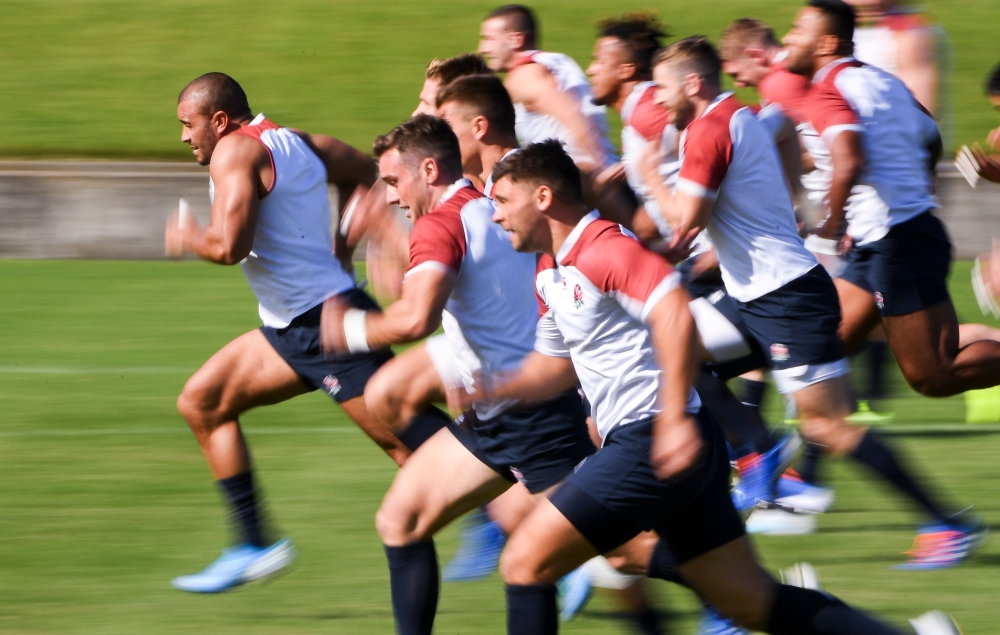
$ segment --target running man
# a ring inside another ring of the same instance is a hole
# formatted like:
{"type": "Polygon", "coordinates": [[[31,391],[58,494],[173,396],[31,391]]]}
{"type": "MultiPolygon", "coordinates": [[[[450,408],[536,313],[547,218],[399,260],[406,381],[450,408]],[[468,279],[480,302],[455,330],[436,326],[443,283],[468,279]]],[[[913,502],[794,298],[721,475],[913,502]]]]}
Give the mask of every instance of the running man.
{"type": "MultiPolygon", "coordinates": [[[[906,567],[952,566],[968,556],[985,534],[980,524],[957,517],[931,496],[904,467],[895,453],[871,430],[851,425],[844,420],[852,411],[848,380],[849,369],[837,331],[841,316],[835,284],[799,238],[789,197],[773,195],[788,192],[769,134],[752,112],[720,88],[721,60],[705,38],[696,37],[676,42],[659,54],[653,75],[658,84],[658,101],[671,112],[675,125],[682,131],[680,172],[676,191],[670,192],[655,180],[651,182],[663,212],[680,236],[696,228],[706,228],[715,245],[727,290],[736,299],[744,322],[770,358],[772,375],[780,392],[794,397],[805,438],[825,446],[832,455],[847,455],[872,469],[926,511],[933,518],[939,540],[948,537],[947,549],[930,554],[919,547],[906,567]]],[[[923,527],[917,535],[921,545],[925,533],[931,529],[923,527]]]]}
{"type": "MultiPolygon", "coordinates": [[[[495,380],[483,397],[531,400],[547,397],[578,378],[590,400],[604,447],[585,461],[549,499],[542,500],[513,533],[500,563],[508,601],[508,634],[547,635],[558,633],[554,582],[586,560],[616,548],[644,530],[655,529],[673,548],[681,575],[697,593],[747,628],[778,634],[855,635],[897,633],[825,593],[778,584],[758,563],[728,494],[729,465],[721,430],[704,412],[691,383],[700,361],[695,325],[679,275],[658,256],[583,204],[580,172],[556,140],[528,146],[501,162],[494,171],[497,222],[506,230],[516,251],[541,253],[535,278],[541,316],[535,348],[514,374],[495,380]]],[[[920,633],[958,633],[949,625],[920,633]]]]}
{"type": "Polygon", "coordinates": [[[244,91],[234,79],[222,73],[210,73],[193,80],[179,95],[177,112],[183,127],[182,140],[191,146],[198,162],[210,167],[211,223],[202,229],[192,217],[173,216],[166,227],[166,251],[173,256],[191,253],[224,266],[239,264],[257,298],[263,326],[236,339],[213,356],[189,379],[177,401],[178,409],[194,432],[238,530],[239,542],[201,573],[174,579],[174,587],[190,592],[215,593],[275,573],[292,562],[294,551],[288,538],[275,542],[266,534],[249,451],[240,428],[239,415],[254,407],[280,402],[322,388],[399,465],[415,446],[449,421],[438,409],[424,410],[407,430],[395,436],[369,414],[362,396],[366,382],[392,355],[385,350],[325,359],[319,347],[319,320],[323,301],[332,296],[358,308],[375,310],[378,306],[358,288],[332,251],[327,183],[337,184],[343,193],[374,182],[375,166],[365,155],[333,138],[285,129],[260,116],[253,117],[244,91]]]}
{"type": "Polygon", "coordinates": [[[437,114],[437,95],[442,88],[461,77],[480,74],[489,74],[493,72],[480,54],[469,53],[442,60],[438,59],[432,60],[425,70],[425,80],[419,96],[418,105],[410,117],[415,117],[419,114],[426,114],[434,116],[437,114]]]}
{"type": "MultiPolygon", "coordinates": [[[[405,408],[401,421],[433,399],[442,400],[448,391],[475,392],[479,376],[512,371],[533,348],[538,315],[532,287],[535,256],[515,252],[502,229],[493,223],[494,203],[462,178],[462,157],[458,139],[444,120],[421,114],[376,140],[374,150],[390,203],[399,204],[415,223],[410,242],[410,263],[400,299],[381,312],[351,307],[338,297],[326,301],[323,318],[323,346],[329,351],[357,351],[419,340],[443,326],[445,332],[400,354],[373,377],[369,404],[379,394],[387,408],[405,408]],[[410,386],[406,394],[399,394],[398,384],[410,386]],[[418,393],[423,403],[410,400],[418,393]]],[[[400,635],[431,634],[438,597],[438,567],[433,535],[453,520],[522,482],[534,496],[551,490],[595,449],[587,431],[583,405],[571,378],[542,400],[477,400],[459,421],[433,436],[402,466],[375,519],[389,562],[394,616],[400,635]]]]}

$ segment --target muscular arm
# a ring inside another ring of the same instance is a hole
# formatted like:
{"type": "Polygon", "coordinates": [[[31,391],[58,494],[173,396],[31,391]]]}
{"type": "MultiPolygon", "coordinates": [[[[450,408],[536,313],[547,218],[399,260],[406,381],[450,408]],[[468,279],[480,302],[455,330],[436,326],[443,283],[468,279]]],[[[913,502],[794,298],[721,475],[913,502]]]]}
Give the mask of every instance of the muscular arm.
{"type": "Polygon", "coordinates": [[[173,232],[180,232],[182,239],[182,250],[192,252],[204,259],[218,264],[231,265],[237,264],[249,255],[253,242],[261,190],[267,191],[262,179],[262,171],[268,171],[269,179],[274,179],[266,149],[258,142],[249,138],[231,134],[220,140],[214,152],[210,166],[210,173],[215,189],[210,224],[203,229],[190,222],[185,227],[178,227],[175,222],[168,226],[168,245],[173,232]]]}
{"type": "Polygon", "coordinates": [[[922,28],[915,28],[898,32],[896,36],[897,42],[897,76],[907,86],[919,103],[931,113],[937,115],[936,97],[938,73],[936,58],[936,38],[930,30],[922,28]]]}
{"type": "Polygon", "coordinates": [[[859,133],[852,130],[844,130],[837,134],[831,146],[832,180],[829,195],[829,215],[818,234],[823,239],[838,240],[843,236],[843,226],[846,215],[846,203],[863,162],[859,133]]]}
{"type": "Polygon", "coordinates": [[[775,137],[775,141],[791,196],[793,207],[797,208],[802,189],[800,178],[802,174],[802,150],[795,124],[790,118],[785,117],[782,126],[775,137]]]}
{"type": "Polygon", "coordinates": [[[515,372],[505,377],[498,378],[488,390],[489,398],[518,399],[524,401],[536,401],[559,394],[576,385],[577,377],[572,360],[567,357],[550,356],[533,350],[524,359],[515,372]]]}
{"type": "Polygon", "coordinates": [[[580,109],[580,105],[569,95],[559,89],[554,77],[545,67],[539,64],[528,64],[514,69],[508,74],[505,84],[514,103],[522,103],[527,110],[552,116],[564,126],[574,138],[579,146],[587,151],[595,162],[594,166],[586,166],[590,169],[605,167],[599,164],[604,151],[589,122],[580,109]]]}
{"type": "Polygon", "coordinates": [[[644,181],[655,199],[663,215],[674,231],[675,238],[685,238],[704,230],[714,206],[714,200],[710,198],[703,198],[684,191],[674,191],[666,185],[658,170],[659,149],[652,142],[640,160],[640,167],[644,181]]]}
{"type": "Polygon", "coordinates": [[[383,348],[393,344],[409,343],[431,335],[441,324],[442,313],[454,286],[454,278],[452,274],[435,270],[427,270],[414,273],[406,277],[403,284],[401,297],[386,308],[384,312],[368,312],[366,317],[367,339],[370,348],[383,348]]]}

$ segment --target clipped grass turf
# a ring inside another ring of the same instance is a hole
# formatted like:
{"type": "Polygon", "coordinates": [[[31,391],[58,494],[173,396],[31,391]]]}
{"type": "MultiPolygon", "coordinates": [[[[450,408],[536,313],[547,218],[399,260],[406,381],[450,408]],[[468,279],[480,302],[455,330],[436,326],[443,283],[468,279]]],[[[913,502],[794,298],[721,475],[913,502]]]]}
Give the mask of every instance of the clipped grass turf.
{"type": "MultiPolygon", "coordinates": [[[[443,0],[360,2],[317,0],[262,1],[174,0],[167,2],[129,2],[121,0],[9,0],[3,4],[4,27],[0,35],[4,71],[0,76],[0,108],[7,124],[0,142],[0,157],[115,157],[191,159],[175,119],[176,95],[187,82],[206,71],[221,70],[235,76],[247,90],[252,106],[279,123],[336,135],[367,151],[373,138],[408,117],[416,103],[427,61],[475,49],[481,19],[498,2],[443,0]]],[[[543,48],[568,53],[585,67],[593,45],[595,19],[637,8],[658,10],[676,37],[702,33],[716,38],[731,20],[749,16],[767,21],[783,35],[801,3],[796,0],[721,0],[708,4],[695,0],[608,3],[595,0],[547,1],[530,3],[539,12],[543,48]]],[[[952,51],[951,110],[955,116],[954,145],[982,139],[997,119],[982,94],[983,79],[1000,57],[995,46],[995,26],[1000,20],[1000,3],[984,0],[930,0],[923,4],[948,33],[952,51]]]]}
{"type": "MultiPolygon", "coordinates": [[[[313,394],[248,413],[244,421],[274,519],[295,541],[301,557],[292,573],[268,585],[211,597],[183,594],[168,587],[171,577],[201,569],[227,542],[225,518],[198,448],[173,406],[186,377],[224,343],[258,324],[253,298],[237,270],[193,262],[4,261],[0,270],[0,504],[0,631],[6,634],[333,633],[392,633],[387,569],[372,517],[396,469],[323,395],[313,394]]],[[[911,542],[915,518],[898,499],[850,465],[829,465],[838,496],[835,511],[820,518],[817,535],[756,540],[771,569],[806,559],[818,567],[829,591],[899,621],[935,606],[955,613],[968,635],[994,633],[998,618],[1000,542],[993,540],[970,563],[950,571],[915,573],[889,570],[911,542]]],[[[975,503],[990,524],[1000,525],[998,427],[901,434],[897,441],[962,505],[975,503]]],[[[503,590],[498,576],[476,583],[444,585],[436,633],[504,633],[503,590]]],[[[954,423],[963,420],[962,399],[935,401],[914,396],[895,379],[900,423],[954,423]]],[[[564,633],[628,633],[612,602],[599,594],[581,617],[565,626],[564,633]]],[[[654,585],[660,605],[676,620],[674,632],[692,632],[696,606],[686,591],[660,583],[654,585]]],[[[977,319],[967,282],[968,264],[958,264],[953,287],[963,319],[977,319]]],[[[456,529],[451,526],[438,540],[443,562],[455,549],[456,529]]]]}

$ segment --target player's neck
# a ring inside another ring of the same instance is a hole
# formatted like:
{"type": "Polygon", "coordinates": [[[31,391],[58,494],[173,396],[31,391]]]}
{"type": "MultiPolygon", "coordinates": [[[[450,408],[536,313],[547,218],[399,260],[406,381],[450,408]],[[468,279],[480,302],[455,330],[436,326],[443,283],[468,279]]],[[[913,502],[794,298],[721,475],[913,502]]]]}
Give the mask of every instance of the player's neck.
{"type": "Polygon", "coordinates": [[[485,182],[488,177],[492,172],[495,166],[505,155],[516,147],[516,146],[508,142],[508,143],[495,144],[484,146],[480,153],[481,171],[480,178],[485,182]]]}
{"type": "Polygon", "coordinates": [[[695,110],[692,120],[697,119],[704,115],[707,110],[711,105],[722,93],[721,89],[714,87],[709,87],[705,86],[692,100],[695,106],[695,110]]]}
{"type": "Polygon", "coordinates": [[[621,85],[616,98],[612,103],[608,104],[612,109],[620,115],[626,102],[638,85],[644,80],[640,79],[636,79],[625,82],[621,85]]]}
{"type": "Polygon", "coordinates": [[[458,181],[465,177],[461,175],[457,176],[450,176],[442,175],[431,187],[431,195],[427,210],[434,210],[440,203],[446,192],[458,181]]]}
{"type": "Polygon", "coordinates": [[[815,57],[814,60],[813,76],[814,76],[830,64],[850,55],[850,54],[837,53],[837,54],[824,55],[815,57]]]}
{"type": "Polygon", "coordinates": [[[551,238],[551,245],[544,252],[555,258],[562,248],[569,235],[574,231],[581,221],[590,211],[586,206],[582,204],[571,206],[557,204],[546,213],[549,223],[551,238]]]}

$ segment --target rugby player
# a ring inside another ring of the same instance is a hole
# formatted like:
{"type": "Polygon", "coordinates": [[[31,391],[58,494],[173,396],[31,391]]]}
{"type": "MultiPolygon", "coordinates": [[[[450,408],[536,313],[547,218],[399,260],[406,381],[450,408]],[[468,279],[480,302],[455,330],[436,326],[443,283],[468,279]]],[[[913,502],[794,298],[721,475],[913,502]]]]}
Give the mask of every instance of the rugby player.
{"type": "MultiPolygon", "coordinates": [[[[549,499],[542,500],[512,534],[500,563],[508,600],[508,634],[546,635],[558,632],[554,581],[596,554],[610,551],[645,530],[655,529],[673,548],[681,575],[696,592],[747,628],[780,634],[887,634],[895,631],[824,593],[779,584],[758,565],[728,493],[729,465],[721,430],[705,413],[691,383],[700,361],[695,326],[679,276],[662,259],[583,204],[580,172],[560,144],[554,140],[527,146],[498,164],[494,171],[495,217],[519,252],[540,252],[535,284],[541,316],[534,350],[513,374],[482,385],[480,397],[532,400],[547,397],[578,378],[590,400],[604,447],[586,460],[549,499]]],[[[958,633],[950,624],[939,632],[958,633]]]]}
{"type": "MultiPolygon", "coordinates": [[[[946,560],[939,550],[933,558],[922,547],[912,554],[908,567],[955,565],[973,551],[984,529],[945,510],[905,468],[895,453],[873,431],[844,421],[851,411],[847,364],[837,331],[841,316],[836,286],[799,237],[789,199],[772,195],[786,186],[767,131],[752,113],[720,88],[721,60],[705,38],[695,37],[677,42],[658,54],[654,75],[658,88],[657,101],[670,110],[674,123],[682,131],[680,172],[676,189],[671,193],[655,179],[649,179],[663,212],[680,235],[697,228],[706,228],[716,247],[726,287],[737,302],[745,324],[768,354],[777,389],[795,400],[805,438],[825,446],[832,455],[847,455],[868,467],[914,501],[932,517],[939,533],[950,538],[946,560]]],[[[929,529],[923,527],[918,534],[919,542],[929,529]]]]}
{"type": "Polygon", "coordinates": [[[199,164],[210,166],[211,223],[202,229],[193,218],[174,215],[166,224],[166,252],[175,257],[188,252],[222,265],[240,265],[257,298],[263,326],[237,338],[211,357],[187,382],[176,405],[195,434],[237,527],[240,541],[200,574],[175,578],[174,587],[191,592],[218,592],[277,572],[291,562],[294,551],[288,538],[273,543],[265,530],[249,452],[238,417],[250,408],[279,402],[322,388],[399,465],[421,440],[449,422],[445,414],[432,408],[421,412],[405,433],[393,434],[369,414],[362,396],[366,382],[392,355],[386,350],[324,358],[319,345],[319,319],[323,301],[331,296],[355,307],[374,310],[377,305],[357,287],[332,251],[327,183],[335,184],[344,192],[374,182],[376,167],[365,155],[333,138],[285,129],[260,116],[253,117],[244,91],[234,79],[222,73],[208,73],[189,83],[179,95],[177,113],[182,125],[182,140],[190,145],[199,164]]]}
{"type": "MultiPolygon", "coordinates": [[[[492,222],[495,204],[462,178],[463,167],[459,141],[445,120],[420,114],[375,141],[374,149],[390,203],[400,205],[415,223],[410,242],[410,263],[400,299],[381,312],[354,308],[335,296],[326,302],[323,315],[323,343],[325,350],[362,352],[370,348],[415,341],[431,334],[441,325],[445,331],[398,356],[371,379],[372,391],[390,402],[400,394],[396,385],[405,384],[426,398],[445,398],[446,390],[475,391],[479,376],[513,370],[533,346],[538,315],[533,292],[535,256],[515,252],[502,229],[492,222]]],[[[582,402],[571,377],[543,400],[477,400],[459,421],[431,437],[404,465],[384,499],[375,521],[388,557],[396,631],[403,634],[431,633],[438,597],[438,570],[433,535],[452,520],[499,495],[519,481],[535,496],[552,489],[595,449],[588,435],[582,402]]],[[[418,411],[404,395],[399,407],[418,411]]]]}
{"type": "Polygon", "coordinates": [[[437,96],[440,89],[461,77],[480,74],[489,74],[493,72],[480,54],[469,53],[442,60],[434,58],[425,70],[425,80],[419,96],[418,106],[410,116],[415,117],[419,114],[427,114],[433,116],[437,114],[437,96]]]}

